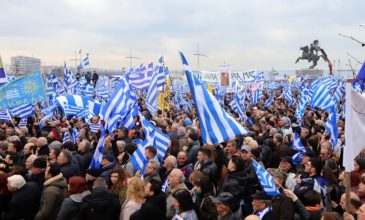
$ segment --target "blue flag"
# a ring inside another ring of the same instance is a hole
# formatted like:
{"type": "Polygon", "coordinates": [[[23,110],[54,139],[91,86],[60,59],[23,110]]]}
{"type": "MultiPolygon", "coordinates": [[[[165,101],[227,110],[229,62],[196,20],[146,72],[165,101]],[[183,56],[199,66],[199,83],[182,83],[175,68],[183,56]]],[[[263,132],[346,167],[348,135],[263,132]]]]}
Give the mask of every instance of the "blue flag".
{"type": "Polygon", "coordinates": [[[259,164],[256,160],[252,159],[254,168],[255,168],[257,176],[263,189],[267,195],[273,196],[281,194],[277,188],[276,187],[274,182],[274,178],[259,164]]]}
{"type": "Polygon", "coordinates": [[[42,76],[40,72],[36,71],[21,78],[13,81],[0,88],[0,110],[9,109],[20,105],[27,104],[34,104],[42,101],[47,99],[42,76]]]}

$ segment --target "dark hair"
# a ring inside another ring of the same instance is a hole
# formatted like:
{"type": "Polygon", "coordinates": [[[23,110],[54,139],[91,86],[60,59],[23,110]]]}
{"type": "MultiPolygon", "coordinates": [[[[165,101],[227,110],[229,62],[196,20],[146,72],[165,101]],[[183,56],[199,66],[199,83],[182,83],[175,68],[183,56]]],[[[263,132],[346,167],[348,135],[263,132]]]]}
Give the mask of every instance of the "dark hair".
{"type": "Polygon", "coordinates": [[[311,163],[312,167],[316,169],[316,175],[319,176],[320,176],[323,166],[323,164],[320,158],[310,158],[310,160],[309,160],[311,163]]]}
{"type": "Polygon", "coordinates": [[[331,168],[325,166],[324,168],[323,166],[323,172],[322,170],[323,176],[326,180],[327,187],[328,186],[337,186],[338,184],[338,180],[335,175],[331,168]]]}
{"type": "Polygon", "coordinates": [[[200,179],[199,179],[194,183],[201,188],[201,193],[203,197],[205,194],[213,192],[213,186],[209,178],[210,177],[204,176],[200,179]]]}
{"type": "Polygon", "coordinates": [[[236,170],[234,171],[238,172],[242,172],[244,169],[244,162],[242,158],[238,156],[232,156],[231,161],[235,166],[236,170]]]}
{"type": "Polygon", "coordinates": [[[125,150],[129,155],[132,155],[137,148],[137,146],[133,143],[128,143],[127,145],[126,143],[125,150]]]}
{"type": "Polygon", "coordinates": [[[154,192],[154,195],[158,195],[161,192],[162,184],[160,181],[154,179],[150,179],[149,182],[151,184],[150,188],[151,189],[149,190],[154,192]]]}
{"type": "Polygon", "coordinates": [[[10,152],[6,155],[9,155],[9,158],[12,162],[13,160],[13,165],[14,165],[18,164],[20,158],[19,158],[18,154],[14,153],[10,153],[10,152]]]}
{"type": "Polygon", "coordinates": [[[53,177],[61,173],[61,168],[60,164],[56,163],[52,164],[50,164],[49,167],[50,167],[48,173],[53,177]]]}
{"type": "Polygon", "coordinates": [[[365,157],[363,156],[357,155],[359,156],[354,157],[356,158],[354,159],[359,166],[359,171],[361,171],[365,169],[365,157]]]}
{"type": "Polygon", "coordinates": [[[75,145],[73,142],[69,141],[66,142],[61,145],[61,149],[69,150],[70,151],[74,151],[76,150],[75,145]]]}
{"type": "Polygon", "coordinates": [[[211,156],[211,152],[209,148],[203,147],[199,149],[198,152],[201,152],[206,155],[210,158],[211,156]]]}
{"type": "Polygon", "coordinates": [[[195,209],[194,208],[194,204],[192,200],[192,197],[189,191],[185,189],[182,189],[177,191],[172,194],[173,198],[175,198],[178,202],[180,207],[179,212],[179,213],[191,210],[195,209]]]}
{"type": "Polygon", "coordinates": [[[119,193],[122,188],[126,186],[126,178],[127,180],[126,174],[124,170],[125,169],[115,169],[110,172],[110,173],[107,180],[107,188],[112,192],[119,193]],[[118,179],[116,184],[114,186],[111,181],[111,177],[113,173],[118,173],[118,179]]]}
{"type": "Polygon", "coordinates": [[[77,176],[73,176],[68,179],[69,190],[69,194],[71,195],[74,194],[81,193],[88,189],[86,182],[86,181],[83,177],[77,176]]]}
{"type": "Polygon", "coordinates": [[[315,206],[320,204],[322,198],[320,193],[319,193],[314,190],[309,190],[311,191],[307,191],[304,195],[304,199],[303,204],[306,206],[315,206]]]}
{"type": "Polygon", "coordinates": [[[22,146],[21,142],[17,140],[15,140],[11,142],[12,145],[13,143],[13,145],[16,150],[16,152],[19,152],[21,150],[21,146],[22,146]]]}
{"type": "Polygon", "coordinates": [[[152,154],[155,156],[157,155],[157,150],[155,147],[151,146],[148,146],[144,149],[147,151],[147,150],[152,154]]]}

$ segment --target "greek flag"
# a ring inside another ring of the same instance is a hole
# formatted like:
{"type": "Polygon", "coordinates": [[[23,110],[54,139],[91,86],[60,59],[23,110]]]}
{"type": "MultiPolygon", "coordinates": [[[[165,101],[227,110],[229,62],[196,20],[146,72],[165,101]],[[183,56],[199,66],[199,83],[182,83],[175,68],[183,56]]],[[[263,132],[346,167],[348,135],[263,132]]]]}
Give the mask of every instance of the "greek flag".
{"type": "MultiPolygon", "coordinates": [[[[157,79],[157,86],[159,87],[163,87],[161,86],[165,85],[167,76],[168,76],[169,71],[167,67],[164,66],[164,58],[161,56],[158,62],[155,67],[155,74],[158,74],[157,79]]],[[[173,85],[171,82],[171,86],[173,85]]]]}
{"type": "Polygon", "coordinates": [[[301,152],[300,152],[296,153],[296,154],[292,156],[292,158],[294,165],[298,165],[301,164],[303,157],[303,153],[301,152]]]}
{"type": "Polygon", "coordinates": [[[124,119],[120,121],[119,127],[124,127],[128,129],[129,130],[133,128],[135,124],[134,118],[138,113],[138,106],[136,103],[133,107],[128,113],[124,119]]]}
{"type": "Polygon", "coordinates": [[[19,122],[18,127],[25,127],[27,124],[27,118],[22,118],[19,122]]]}
{"type": "Polygon", "coordinates": [[[59,108],[60,107],[61,109],[63,114],[67,116],[71,116],[76,115],[86,109],[88,102],[89,98],[80,96],[78,95],[67,95],[63,96],[60,96],[56,98],[56,102],[59,108]]]}
{"type": "Polygon", "coordinates": [[[259,164],[256,160],[252,159],[253,161],[253,165],[256,171],[257,176],[263,189],[266,193],[267,195],[272,196],[280,195],[281,194],[277,188],[275,186],[274,180],[272,176],[259,164]]]}
{"type": "Polygon", "coordinates": [[[160,66],[162,67],[155,69],[157,70],[153,76],[150,83],[150,86],[149,86],[146,98],[146,106],[149,111],[152,115],[156,115],[157,113],[157,100],[159,92],[158,91],[158,86],[157,82],[159,77],[164,77],[163,66],[160,66]],[[162,71],[158,71],[161,69],[162,69],[162,71]]]}
{"type": "Polygon", "coordinates": [[[89,123],[90,131],[94,133],[97,133],[98,131],[101,127],[102,126],[98,123],[89,123]]]}
{"type": "Polygon", "coordinates": [[[78,68],[78,69],[82,69],[91,63],[89,63],[89,58],[87,55],[81,62],[78,68]]]}
{"type": "Polygon", "coordinates": [[[78,139],[80,135],[76,128],[73,128],[72,133],[72,141],[75,145],[77,143],[77,139],[78,139]]]}
{"type": "Polygon", "coordinates": [[[331,138],[332,146],[333,150],[334,148],[337,144],[338,134],[338,130],[336,120],[336,110],[334,104],[329,110],[329,116],[325,125],[324,126],[326,131],[330,134],[331,138]]]}
{"type": "Polygon", "coordinates": [[[12,120],[8,110],[1,110],[0,113],[0,120],[12,121],[10,120],[12,120]]]}
{"type": "Polygon", "coordinates": [[[164,194],[165,193],[169,190],[170,186],[170,184],[168,178],[167,179],[162,186],[161,190],[164,194]]]}
{"type": "Polygon", "coordinates": [[[274,99],[274,95],[273,95],[267,99],[264,104],[264,108],[266,109],[269,108],[269,107],[273,101],[274,99]]]}
{"type": "Polygon", "coordinates": [[[87,84],[84,91],[84,95],[88,97],[93,97],[94,86],[90,84],[87,84]]]}
{"type": "Polygon", "coordinates": [[[294,100],[293,99],[291,88],[290,85],[286,90],[283,95],[285,99],[288,103],[290,105],[292,105],[294,100]]]}
{"type": "Polygon", "coordinates": [[[293,142],[292,146],[293,144],[293,149],[297,151],[304,152],[306,152],[306,149],[302,143],[300,139],[298,134],[296,133],[294,133],[294,138],[293,142]]]}
{"type": "Polygon", "coordinates": [[[142,124],[143,124],[143,128],[145,132],[146,138],[146,140],[148,140],[154,144],[152,144],[157,150],[157,155],[159,159],[163,160],[164,157],[168,147],[170,141],[170,137],[159,130],[148,121],[149,120],[143,119],[142,124]]]}
{"type": "Polygon", "coordinates": [[[231,100],[230,104],[232,108],[232,110],[239,114],[241,120],[244,121],[246,117],[246,113],[243,105],[239,98],[237,92],[236,94],[232,100],[231,100]]]}
{"type": "Polygon", "coordinates": [[[65,65],[64,70],[64,80],[68,88],[71,88],[76,86],[77,84],[78,83],[76,78],[70,69],[65,65]]]}
{"type": "Polygon", "coordinates": [[[147,65],[149,66],[143,66],[134,71],[127,74],[130,83],[135,89],[140,90],[147,90],[150,84],[150,82],[154,73],[154,70],[153,63],[151,63],[147,65]]]}
{"type": "Polygon", "coordinates": [[[333,106],[334,102],[330,94],[330,92],[326,86],[325,84],[317,86],[317,87],[314,91],[314,92],[312,96],[311,104],[320,108],[326,111],[330,109],[333,106]]]}
{"type": "Polygon", "coordinates": [[[259,88],[253,93],[252,97],[251,104],[254,105],[260,101],[263,96],[262,91],[262,90],[263,89],[259,88]]]}
{"type": "Polygon", "coordinates": [[[102,118],[106,121],[106,125],[108,128],[109,124],[109,120],[117,114],[118,114],[123,118],[125,117],[136,101],[137,99],[135,95],[131,86],[125,78],[124,78],[120,80],[120,84],[118,88],[118,89],[115,90],[113,94],[109,100],[103,107],[101,111],[101,114],[102,118]]]}
{"type": "Polygon", "coordinates": [[[25,104],[14,108],[11,108],[10,111],[13,116],[16,116],[22,118],[28,117],[33,115],[34,113],[34,106],[31,104],[25,104]]]}
{"type": "Polygon", "coordinates": [[[247,134],[247,130],[244,128],[236,121],[223,110],[219,103],[212,94],[211,95],[207,90],[203,88],[201,82],[196,75],[191,72],[187,61],[182,53],[180,52],[181,59],[185,69],[185,72],[188,82],[199,117],[199,120],[201,128],[203,142],[206,144],[218,144],[224,142],[233,137],[243,134],[247,134]]]}
{"type": "Polygon", "coordinates": [[[89,166],[89,169],[99,169],[101,166],[101,162],[104,151],[104,142],[106,134],[105,130],[104,129],[100,137],[96,148],[91,162],[89,166]]]}
{"type": "Polygon", "coordinates": [[[45,115],[40,121],[39,124],[39,128],[42,129],[46,124],[45,125],[46,121],[47,121],[52,118],[52,114],[47,114],[49,115],[45,115]]]}
{"type": "Polygon", "coordinates": [[[345,91],[345,88],[343,84],[341,84],[343,83],[339,84],[335,91],[334,96],[334,100],[338,105],[342,100],[342,98],[345,91]]]}
{"type": "Polygon", "coordinates": [[[63,143],[70,142],[71,142],[71,139],[69,131],[66,131],[64,134],[63,139],[63,143]]]}

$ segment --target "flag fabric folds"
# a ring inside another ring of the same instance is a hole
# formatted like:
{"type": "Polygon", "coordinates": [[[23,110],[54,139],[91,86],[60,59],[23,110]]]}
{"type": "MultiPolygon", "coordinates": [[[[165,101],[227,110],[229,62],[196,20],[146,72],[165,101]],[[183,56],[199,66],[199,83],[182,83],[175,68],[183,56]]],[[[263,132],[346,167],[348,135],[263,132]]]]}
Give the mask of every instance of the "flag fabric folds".
{"type": "Polygon", "coordinates": [[[44,100],[47,98],[42,75],[38,70],[32,73],[8,83],[0,88],[0,95],[1,99],[0,104],[0,110],[9,109],[20,105],[27,104],[35,104],[44,100]]]}
{"type": "Polygon", "coordinates": [[[330,91],[325,84],[320,84],[322,85],[318,85],[314,92],[312,96],[311,103],[312,104],[326,111],[330,109],[334,102],[332,96],[330,95],[330,91]]]}
{"type": "Polygon", "coordinates": [[[23,127],[27,125],[27,118],[22,118],[19,122],[18,127],[23,127]]]}
{"type": "Polygon", "coordinates": [[[326,131],[330,134],[331,137],[330,138],[332,145],[332,149],[335,149],[336,143],[337,145],[338,135],[338,130],[336,118],[336,109],[334,104],[330,109],[329,111],[329,115],[326,123],[324,126],[326,131]]]}
{"type": "Polygon", "coordinates": [[[356,156],[363,150],[365,141],[365,97],[353,89],[350,83],[346,83],[346,103],[345,118],[346,122],[345,127],[345,139],[346,141],[344,149],[343,164],[345,168],[345,171],[349,172],[354,169],[353,165],[353,161],[356,156]]]}
{"type": "Polygon", "coordinates": [[[181,59],[185,69],[185,72],[197,111],[201,128],[202,135],[202,139],[205,144],[218,144],[226,141],[231,138],[241,134],[247,134],[247,130],[244,128],[236,121],[222,109],[215,97],[207,91],[207,89],[203,88],[201,81],[191,72],[188,63],[183,54],[180,52],[181,59]]]}
{"type": "Polygon", "coordinates": [[[25,105],[21,105],[14,108],[11,108],[10,111],[13,116],[16,116],[22,118],[28,117],[33,115],[34,113],[34,106],[31,104],[23,104],[25,105]]]}
{"type": "Polygon", "coordinates": [[[279,195],[281,194],[277,188],[276,187],[274,182],[274,178],[259,164],[256,160],[252,159],[254,168],[255,168],[257,176],[263,189],[267,195],[274,196],[279,195]]]}
{"type": "Polygon", "coordinates": [[[296,133],[294,133],[294,138],[293,142],[292,146],[293,144],[293,149],[300,152],[304,152],[302,153],[306,152],[306,149],[302,143],[300,139],[298,134],[296,133]]]}
{"type": "Polygon", "coordinates": [[[12,120],[8,110],[1,110],[0,113],[0,120],[10,121],[12,120]]]}
{"type": "Polygon", "coordinates": [[[90,64],[89,59],[89,58],[87,55],[81,62],[78,68],[79,69],[83,69],[85,67],[90,64]]]}
{"type": "Polygon", "coordinates": [[[104,129],[100,137],[96,148],[94,153],[93,157],[89,166],[89,169],[99,169],[101,166],[101,161],[103,156],[104,150],[104,144],[106,133],[106,132],[104,129]]]}

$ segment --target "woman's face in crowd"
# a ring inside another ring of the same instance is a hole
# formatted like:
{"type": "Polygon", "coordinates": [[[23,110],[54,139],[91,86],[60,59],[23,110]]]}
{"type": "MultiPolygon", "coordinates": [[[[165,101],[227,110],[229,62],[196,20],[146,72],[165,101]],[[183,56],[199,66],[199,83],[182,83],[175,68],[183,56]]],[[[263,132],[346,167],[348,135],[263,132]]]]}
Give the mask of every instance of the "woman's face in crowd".
{"type": "Polygon", "coordinates": [[[358,186],[358,190],[359,196],[364,197],[365,195],[365,177],[362,177],[362,181],[360,182],[358,186]]]}
{"type": "Polygon", "coordinates": [[[359,171],[360,168],[357,162],[355,160],[354,163],[354,169],[355,171],[359,171]]]}
{"type": "Polygon", "coordinates": [[[118,173],[112,173],[111,175],[111,179],[110,177],[112,184],[116,184],[118,180],[118,173]]]}

